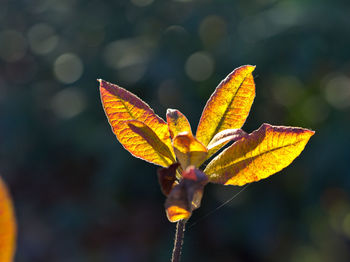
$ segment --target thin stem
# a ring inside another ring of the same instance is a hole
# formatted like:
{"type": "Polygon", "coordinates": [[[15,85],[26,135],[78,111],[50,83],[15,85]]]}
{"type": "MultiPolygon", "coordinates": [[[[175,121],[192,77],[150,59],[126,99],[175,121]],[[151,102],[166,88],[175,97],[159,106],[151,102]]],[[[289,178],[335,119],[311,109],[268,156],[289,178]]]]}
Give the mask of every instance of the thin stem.
{"type": "Polygon", "coordinates": [[[181,220],[177,222],[175,239],[174,242],[174,248],[173,250],[171,262],[180,262],[181,256],[181,251],[183,242],[185,227],[186,220],[181,220]]]}

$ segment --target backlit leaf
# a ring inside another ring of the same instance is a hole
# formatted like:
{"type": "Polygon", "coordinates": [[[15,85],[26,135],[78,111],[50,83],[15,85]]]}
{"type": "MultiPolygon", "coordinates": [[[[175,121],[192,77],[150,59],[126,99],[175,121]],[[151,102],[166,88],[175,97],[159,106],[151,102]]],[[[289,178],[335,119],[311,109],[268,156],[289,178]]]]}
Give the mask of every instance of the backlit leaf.
{"type": "Polygon", "coordinates": [[[248,115],[255,96],[255,86],[252,72],[256,66],[246,65],[236,69],[225,78],[219,85],[209,99],[204,109],[197,129],[196,136],[198,140],[207,146],[214,136],[221,131],[227,129],[238,129],[242,127],[248,115]]]}
{"type": "Polygon", "coordinates": [[[237,140],[247,135],[248,134],[241,129],[227,129],[222,131],[215,135],[208,145],[207,147],[208,151],[208,158],[213,154],[216,152],[226,144],[231,141],[237,140]]]}
{"type": "Polygon", "coordinates": [[[9,194],[5,185],[0,177],[0,262],[9,262],[13,261],[15,248],[16,236],[16,224],[14,212],[12,202],[10,198],[9,194]]]}
{"type": "Polygon", "coordinates": [[[187,119],[179,110],[173,109],[168,109],[166,114],[167,120],[171,137],[172,138],[176,137],[179,133],[187,132],[192,135],[191,127],[188,120],[187,119]]]}
{"type": "Polygon", "coordinates": [[[127,120],[125,122],[129,128],[124,129],[121,133],[123,137],[123,141],[126,141],[128,145],[128,149],[136,155],[141,155],[145,158],[149,160],[150,162],[157,163],[163,166],[169,166],[170,164],[175,162],[171,152],[165,143],[161,141],[159,137],[155,133],[155,132],[144,123],[137,120],[127,120]]]}
{"type": "Polygon", "coordinates": [[[184,132],[177,135],[173,140],[173,146],[175,154],[182,168],[185,169],[189,166],[193,165],[198,167],[206,159],[207,155],[207,148],[201,143],[191,134],[184,132]]]}
{"type": "Polygon", "coordinates": [[[237,141],[212,160],[208,165],[204,171],[209,177],[210,182],[218,183],[228,185],[242,185],[263,179],[281,170],[290,164],[303,150],[308,141],[315,132],[307,129],[293,127],[273,126],[264,123],[259,129],[237,141]]]}
{"type": "MultiPolygon", "coordinates": [[[[100,84],[100,91],[102,103],[109,122],[114,133],[120,142],[132,155],[161,166],[168,166],[173,162],[169,161],[159,160],[159,157],[155,151],[151,153],[149,147],[145,147],[144,140],[137,140],[143,142],[137,145],[137,141],[130,139],[130,135],[132,131],[126,121],[127,120],[137,120],[142,122],[154,132],[159,139],[161,141],[169,148],[169,152],[172,152],[171,141],[167,123],[153,112],[153,110],[143,101],[135,95],[124,89],[116,85],[107,82],[103,80],[99,80],[100,84]]],[[[173,158],[173,153],[172,153],[166,157],[169,159],[173,158]]]]}
{"type": "Polygon", "coordinates": [[[170,222],[176,222],[183,219],[188,219],[191,215],[193,210],[199,208],[203,193],[204,187],[208,181],[207,176],[201,171],[193,166],[189,166],[182,174],[183,178],[178,184],[174,186],[167,198],[165,205],[166,211],[167,216],[170,222]]]}

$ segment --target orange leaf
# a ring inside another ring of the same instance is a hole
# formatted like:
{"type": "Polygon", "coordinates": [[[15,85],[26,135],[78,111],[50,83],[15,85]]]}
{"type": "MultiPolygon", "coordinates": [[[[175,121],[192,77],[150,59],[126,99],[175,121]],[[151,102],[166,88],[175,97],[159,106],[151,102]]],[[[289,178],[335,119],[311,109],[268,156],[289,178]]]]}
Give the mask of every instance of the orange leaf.
{"type": "Polygon", "coordinates": [[[157,163],[163,166],[169,166],[170,164],[175,162],[171,152],[165,143],[163,143],[151,128],[150,128],[144,123],[137,120],[127,120],[125,122],[129,128],[124,129],[121,133],[123,137],[123,141],[126,141],[128,146],[128,150],[137,156],[141,154],[144,158],[153,163],[157,163]]]}
{"type": "Polygon", "coordinates": [[[186,132],[187,132],[192,135],[191,127],[187,119],[179,110],[173,109],[168,109],[166,114],[167,120],[168,125],[171,137],[172,138],[176,137],[179,133],[186,132]]]}
{"type": "Polygon", "coordinates": [[[239,185],[239,186],[266,178],[288,166],[302,151],[310,138],[315,132],[307,129],[292,127],[274,126],[267,124],[263,124],[260,128],[247,136],[237,141],[212,160],[208,165],[204,171],[209,177],[210,182],[218,183],[228,185],[239,185]]]}
{"type": "Polygon", "coordinates": [[[236,69],[223,80],[216,89],[208,101],[204,109],[197,129],[196,138],[206,146],[216,134],[225,129],[238,129],[242,127],[248,115],[255,96],[255,86],[252,72],[255,68],[255,66],[246,65],[236,69]]]}
{"type": "Polygon", "coordinates": [[[11,200],[5,184],[0,177],[0,262],[9,262],[13,261],[15,249],[16,235],[17,230],[14,212],[12,202],[11,200]]]}
{"type": "Polygon", "coordinates": [[[238,140],[243,137],[247,135],[248,134],[241,129],[226,129],[216,134],[210,142],[207,147],[208,149],[208,158],[212,155],[229,142],[234,140],[238,140]]]}
{"type": "Polygon", "coordinates": [[[176,205],[173,205],[166,208],[166,213],[169,221],[172,222],[176,222],[180,220],[189,219],[190,215],[191,217],[191,212],[186,209],[176,205]]]}
{"type": "Polygon", "coordinates": [[[199,208],[203,193],[204,187],[208,181],[207,176],[201,171],[193,166],[189,166],[183,173],[183,178],[179,184],[175,185],[168,196],[165,204],[166,212],[168,218],[170,222],[176,222],[183,219],[188,219],[191,215],[193,210],[199,208]]]}
{"type": "Polygon", "coordinates": [[[173,140],[173,146],[175,154],[182,168],[185,169],[191,165],[198,166],[206,160],[207,154],[207,148],[201,143],[191,134],[184,132],[177,135],[173,140]]]}
{"type": "Polygon", "coordinates": [[[170,154],[166,156],[168,160],[174,158],[171,149],[171,142],[168,127],[165,121],[155,114],[151,108],[148,105],[135,95],[124,89],[116,85],[107,82],[103,80],[99,80],[100,84],[100,91],[102,103],[109,122],[114,133],[120,142],[132,155],[161,166],[168,166],[173,162],[169,161],[160,160],[155,150],[151,151],[149,146],[145,147],[144,139],[135,141],[130,139],[130,135],[132,131],[126,121],[127,120],[137,120],[147,125],[169,149],[170,154]],[[140,140],[142,144],[137,144],[140,140]]]}

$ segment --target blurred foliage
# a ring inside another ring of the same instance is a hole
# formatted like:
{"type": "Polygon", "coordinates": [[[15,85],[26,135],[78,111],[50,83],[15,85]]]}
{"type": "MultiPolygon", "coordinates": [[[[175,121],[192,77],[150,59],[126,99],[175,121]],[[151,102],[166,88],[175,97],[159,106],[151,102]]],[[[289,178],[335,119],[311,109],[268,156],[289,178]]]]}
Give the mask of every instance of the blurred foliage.
{"type": "Polygon", "coordinates": [[[163,118],[166,108],[176,107],[188,117],[194,130],[205,102],[220,80],[236,67],[245,64],[257,65],[255,72],[257,96],[244,130],[250,132],[265,122],[277,125],[303,126],[317,131],[300,158],[279,174],[261,182],[252,184],[231,202],[209,216],[205,216],[241,189],[236,187],[208,186],[200,210],[196,211],[189,224],[199,221],[186,231],[183,261],[236,261],[343,262],[350,261],[350,172],[348,167],[350,142],[350,37],[349,2],[340,0],[329,1],[271,0],[238,1],[220,0],[132,0],[128,1],[36,0],[0,0],[0,173],[9,186],[14,202],[19,225],[18,247],[16,261],[167,261],[170,257],[174,228],[167,220],[163,209],[164,199],[157,184],[156,168],[130,156],[117,141],[110,129],[101,106],[96,79],[101,78],[117,83],[142,97],[163,118]]]}

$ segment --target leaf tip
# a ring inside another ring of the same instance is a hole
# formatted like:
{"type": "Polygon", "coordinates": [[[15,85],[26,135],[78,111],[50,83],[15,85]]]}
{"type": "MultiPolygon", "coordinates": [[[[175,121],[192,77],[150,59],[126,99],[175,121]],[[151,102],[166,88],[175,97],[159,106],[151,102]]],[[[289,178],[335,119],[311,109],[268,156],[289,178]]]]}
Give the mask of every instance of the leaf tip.
{"type": "Polygon", "coordinates": [[[256,66],[257,65],[248,65],[250,64],[243,66],[240,68],[245,68],[246,69],[251,73],[255,70],[256,66]]]}
{"type": "Polygon", "coordinates": [[[311,136],[315,134],[316,132],[316,131],[308,129],[307,130],[310,134],[311,136]]]}
{"type": "Polygon", "coordinates": [[[99,78],[98,80],[97,78],[97,82],[99,82],[100,86],[107,84],[107,81],[104,80],[99,78]]]}
{"type": "Polygon", "coordinates": [[[180,115],[179,111],[175,109],[169,109],[171,108],[167,109],[166,116],[168,124],[174,123],[176,126],[176,121],[179,119],[180,115]]]}
{"type": "Polygon", "coordinates": [[[170,114],[174,114],[178,111],[175,109],[168,108],[166,113],[167,115],[170,114]]]}
{"type": "Polygon", "coordinates": [[[108,88],[108,82],[102,79],[97,79],[97,80],[99,83],[100,92],[102,92],[103,89],[107,90],[108,88]]]}

